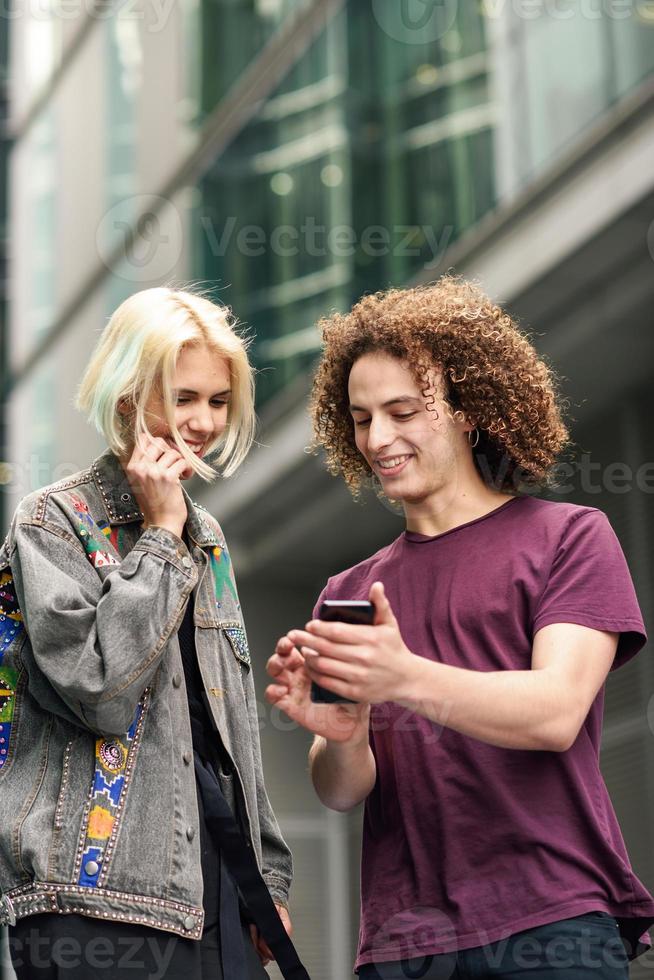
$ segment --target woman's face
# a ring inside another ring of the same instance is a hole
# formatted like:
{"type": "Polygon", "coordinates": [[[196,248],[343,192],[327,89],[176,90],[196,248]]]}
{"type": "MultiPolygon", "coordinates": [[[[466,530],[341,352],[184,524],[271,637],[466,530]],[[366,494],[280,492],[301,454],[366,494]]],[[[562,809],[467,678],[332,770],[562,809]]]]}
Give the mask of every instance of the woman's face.
{"type": "MultiPolygon", "coordinates": [[[[216,441],[226,428],[231,394],[231,379],[228,361],[204,344],[196,344],[183,348],[179,355],[173,381],[174,419],[181,436],[191,451],[202,458],[210,445],[216,441]]],[[[153,436],[164,438],[171,446],[176,447],[165,416],[163,400],[158,394],[152,394],[145,408],[146,421],[153,436]]],[[[190,466],[183,471],[180,478],[186,480],[194,474],[190,466]]]]}

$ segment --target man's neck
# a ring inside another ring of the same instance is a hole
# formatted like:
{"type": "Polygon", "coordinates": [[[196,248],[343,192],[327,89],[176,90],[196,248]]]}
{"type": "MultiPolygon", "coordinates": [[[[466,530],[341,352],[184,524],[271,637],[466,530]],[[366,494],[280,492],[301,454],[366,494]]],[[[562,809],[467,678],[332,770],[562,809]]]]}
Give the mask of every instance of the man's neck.
{"type": "Polygon", "coordinates": [[[419,503],[407,503],[404,507],[408,531],[432,537],[439,535],[484,516],[505,504],[513,495],[484,488],[480,491],[465,491],[452,495],[451,490],[444,490],[442,494],[435,494],[427,500],[419,503]]]}

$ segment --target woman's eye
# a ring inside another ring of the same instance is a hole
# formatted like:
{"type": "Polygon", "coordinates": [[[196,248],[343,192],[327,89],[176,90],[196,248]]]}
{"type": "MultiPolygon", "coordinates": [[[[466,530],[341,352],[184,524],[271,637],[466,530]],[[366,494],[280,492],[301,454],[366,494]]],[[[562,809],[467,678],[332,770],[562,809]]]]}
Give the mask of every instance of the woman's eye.
{"type": "Polygon", "coordinates": [[[402,420],[406,420],[411,418],[415,416],[416,412],[413,411],[408,413],[396,414],[395,418],[402,420]]]}
{"type": "Polygon", "coordinates": [[[366,426],[370,424],[370,419],[362,419],[356,420],[355,418],[354,422],[355,426],[360,427],[366,426]]]}
{"type": "MultiPolygon", "coordinates": [[[[228,404],[227,400],[215,400],[211,402],[212,407],[221,407],[228,404]]],[[[191,399],[185,398],[177,398],[175,404],[178,405],[183,405],[189,403],[191,399]]]]}

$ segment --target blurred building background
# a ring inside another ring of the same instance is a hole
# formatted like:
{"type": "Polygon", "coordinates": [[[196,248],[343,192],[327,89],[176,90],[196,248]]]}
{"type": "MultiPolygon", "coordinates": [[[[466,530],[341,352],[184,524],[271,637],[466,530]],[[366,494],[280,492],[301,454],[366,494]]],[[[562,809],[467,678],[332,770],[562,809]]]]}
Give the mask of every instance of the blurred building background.
{"type": "MultiPolygon", "coordinates": [[[[519,317],[560,374],[570,405],[577,456],[563,473],[557,497],[605,509],[627,553],[649,629],[653,630],[654,438],[652,434],[654,345],[654,2],[467,3],[439,0],[88,0],[77,8],[43,0],[1,23],[0,70],[5,62],[10,27],[10,85],[0,84],[0,124],[10,94],[8,279],[2,274],[5,204],[0,180],[0,312],[6,429],[2,466],[4,524],[22,494],[85,467],[104,445],[72,408],[75,387],[100,331],[118,302],[136,289],[165,282],[200,281],[232,307],[253,333],[261,427],[258,445],[238,476],[213,488],[196,484],[190,492],[222,521],[232,548],[253,650],[269,791],[296,859],[293,915],[298,946],[314,980],[341,980],[350,975],[357,928],[360,815],[328,813],[316,802],[306,773],[309,737],[264,705],[265,663],[279,634],[306,621],[327,576],[360,560],[401,533],[403,520],[373,497],[358,507],[306,449],[311,437],[305,401],[320,340],[315,321],[332,308],[345,308],[365,291],[433,279],[448,269],[480,278],[487,290],[519,317]],[[9,316],[1,315],[5,284],[9,316]]],[[[635,868],[654,889],[654,712],[649,712],[654,673],[649,648],[609,680],[602,764],[635,868]]],[[[0,142],[0,176],[7,143],[0,142]]]]}

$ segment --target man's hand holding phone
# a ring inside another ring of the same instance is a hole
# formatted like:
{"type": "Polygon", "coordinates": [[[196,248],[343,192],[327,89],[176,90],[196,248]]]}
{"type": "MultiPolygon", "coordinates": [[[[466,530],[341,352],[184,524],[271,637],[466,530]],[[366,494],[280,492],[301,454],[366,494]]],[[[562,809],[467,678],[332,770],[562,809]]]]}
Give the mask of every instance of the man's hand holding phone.
{"type": "Polygon", "coordinates": [[[370,626],[314,620],[307,624],[306,630],[293,630],[287,635],[304,656],[311,681],[347,700],[364,703],[377,703],[403,700],[407,679],[417,661],[404,643],[395,617],[381,582],[376,582],[371,587],[369,598],[375,609],[374,625],[370,626]]]}
{"type": "Polygon", "coordinates": [[[273,681],[266,689],[265,695],[268,702],[279,708],[289,717],[308,730],[333,742],[348,742],[352,740],[368,740],[369,708],[368,704],[315,703],[311,698],[312,682],[304,656],[300,653],[288,636],[284,636],[277,643],[274,654],[268,661],[267,670],[273,681]]]}
{"type": "Polygon", "coordinates": [[[355,625],[347,623],[312,620],[304,630],[292,630],[278,642],[275,654],[268,663],[268,671],[276,682],[267,689],[266,696],[271,703],[276,704],[292,718],[310,730],[329,739],[343,741],[353,737],[356,730],[360,730],[364,715],[367,732],[369,704],[401,699],[415,659],[402,640],[398,625],[381,583],[376,581],[371,588],[369,598],[375,609],[374,625],[355,625]],[[311,682],[339,697],[355,703],[320,704],[311,701],[311,682]]]}

